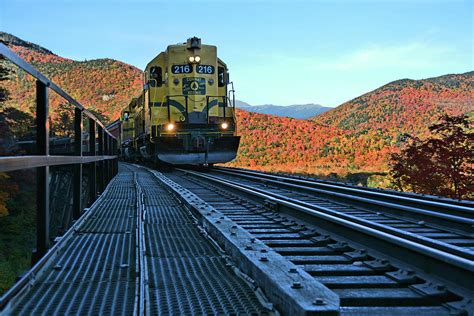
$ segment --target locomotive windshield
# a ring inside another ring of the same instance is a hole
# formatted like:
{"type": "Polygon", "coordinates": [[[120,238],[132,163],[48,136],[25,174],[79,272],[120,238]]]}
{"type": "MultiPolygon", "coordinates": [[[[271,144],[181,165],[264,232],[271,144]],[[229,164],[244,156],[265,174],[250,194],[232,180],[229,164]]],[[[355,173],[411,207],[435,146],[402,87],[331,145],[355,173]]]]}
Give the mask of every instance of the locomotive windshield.
{"type": "Polygon", "coordinates": [[[163,78],[162,77],[162,69],[163,68],[154,66],[150,68],[150,85],[153,87],[162,85],[163,78]]]}
{"type": "Polygon", "coordinates": [[[225,80],[225,69],[222,67],[218,67],[218,86],[220,87],[224,87],[226,83],[225,80]]]}

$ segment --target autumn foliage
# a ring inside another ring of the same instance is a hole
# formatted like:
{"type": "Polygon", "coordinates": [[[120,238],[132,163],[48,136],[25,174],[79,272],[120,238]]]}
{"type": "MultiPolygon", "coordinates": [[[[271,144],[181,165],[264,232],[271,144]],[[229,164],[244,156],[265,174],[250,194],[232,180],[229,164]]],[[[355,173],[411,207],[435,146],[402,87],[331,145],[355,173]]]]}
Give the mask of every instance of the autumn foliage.
{"type": "Polygon", "coordinates": [[[460,199],[474,198],[474,141],[473,120],[464,115],[451,117],[446,115],[437,123],[428,127],[432,135],[424,140],[410,136],[410,142],[400,153],[391,155],[391,174],[398,189],[421,193],[437,195],[460,199]]]}
{"type": "Polygon", "coordinates": [[[314,121],[324,125],[334,126],[347,131],[362,132],[375,129],[380,130],[394,141],[398,140],[406,133],[422,137],[430,134],[428,127],[432,124],[441,116],[446,115],[455,116],[465,114],[474,110],[474,72],[468,72],[463,74],[453,74],[422,80],[413,80],[405,79],[392,82],[343,104],[334,109],[313,118],[314,121]]]}
{"type": "MultiPolygon", "coordinates": [[[[410,80],[406,79],[395,81],[343,104],[310,120],[299,120],[237,110],[238,132],[242,137],[237,159],[228,165],[262,170],[314,174],[324,176],[336,175],[342,177],[359,174],[383,176],[390,171],[390,156],[399,153],[406,143],[405,135],[408,133],[414,137],[424,139],[431,135],[430,126],[442,115],[456,116],[474,112],[474,72],[462,74],[449,75],[423,80],[410,80]]],[[[119,112],[142,87],[142,72],[135,67],[110,59],[103,59],[88,61],[76,61],[60,57],[37,45],[4,35],[4,40],[15,51],[94,112],[110,121],[118,118],[119,112]]],[[[11,79],[6,82],[7,89],[14,92],[3,106],[15,117],[20,117],[20,113],[32,114],[34,103],[34,80],[22,71],[13,68],[11,79]]],[[[51,92],[51,131],[60,136],[71,127],[72,120],[67,119],[73,114],[64,100],[51,92]]],[[[386,177],[371,184],[390,186],[386,177]]]]}
{"type": "Polygon", "coordinates": [[[231,166],[244,167],[261,170],[316,174],[327,175],[331,173],[346,174],[352,172],[377,172],[384,166],[386,158],[394,149],[390,142],[377,130],[361,134],[344,131],[336,127],[324,126],[313,121],[296,119],[260,114],[238,110],[237,114],[238,122],[238,131],[241,136],[241,142],[236,161],[227,164],[231,166]]]}
{"type": "MultiPolygon", "coordinates": [[[[424,80],[398,80],[341,105],[310,120],[299,120],[238,111],[239,131],[242,138],[237,160],[228,165],[265,170],[325,175],[334,174],[341,176],[360,173],[384,173],[389,171],[389,159],[392,154],[398,153],[405,144],[405,136],[408,132],[414,137],[426,138],[433,132],[428,128],[442,115],[457,116],[474,111],[474,71],[464,74],[443,76],[424,80]]],[[[390,186],[390,182],[383,185],[390,186]]]]}
{"type": "MultiPolygon", "coordinates": [[[[10,35],[5,41],[6,33],[0,33],[0,37],[15,52],[45,75],[69,94],[89,109],[94,111],[105,118],[107,122],[115,120],[119,117],[121,109],[142,89],[142,72],[133,66],[111,59],[100,59],[88,61],[76,61],[58,56],[45,49],[33,44],[20,46],[21,40],[10,35]]],[[[32,113],[35,102],[35,79],[15,66],[10,65],[10,79],[2,84],[9,92],[16,91],[10,94],[10,99],[5,103],[4,107],[14,107],[25,112],[32,113]]],[[[65,102],[63,98],[51,91],[50,96],[50,116],[53,121],[58,120],[57,108],[65,102]]]]}

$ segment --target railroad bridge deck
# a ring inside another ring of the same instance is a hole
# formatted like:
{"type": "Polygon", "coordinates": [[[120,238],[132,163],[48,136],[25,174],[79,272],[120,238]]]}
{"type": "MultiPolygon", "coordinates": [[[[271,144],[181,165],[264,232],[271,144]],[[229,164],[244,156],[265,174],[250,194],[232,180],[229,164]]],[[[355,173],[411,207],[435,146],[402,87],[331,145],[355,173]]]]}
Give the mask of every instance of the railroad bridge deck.
{"type": "Polygon", "coordinates": [[[386,256],[377,251],[357,249],[358,244],[345,241],[314,230],[312,226],[282,212],[275,212],[275,205],[269,202],[260,206],[251,199],[237,196],[211,183],[205,185],[199,177],[191,177],[195,171],[162,173],[138,165],[120,164],[118,173],[97,200],[49,252],[45,261],[29,277],[29,282],[11,298],[1,313],[17,315],[49,314],[273,314],[277,312],[285,314],[372,314],[469,315],[472,302],[469,296],[454,292],[439,284],[436,275],[432,278],[420,271],[411,271],[408,266],[396,260],[388,261],[386,256]]]}
{"type": "Polygon", "coordinates": [[[121,166],[118,174],[101,196],[73,228],[71,233],[61,240],[54,254],[30,282],[30,286],[26,288],[4,312],[8,314],[116,314],[128,315],[146,311],[153,314],[261,314],[266,311],[256,294],[245,281],[235,273],[229,260],[203,235],[192,216],[149,172],[129,166],[121,166]]]}

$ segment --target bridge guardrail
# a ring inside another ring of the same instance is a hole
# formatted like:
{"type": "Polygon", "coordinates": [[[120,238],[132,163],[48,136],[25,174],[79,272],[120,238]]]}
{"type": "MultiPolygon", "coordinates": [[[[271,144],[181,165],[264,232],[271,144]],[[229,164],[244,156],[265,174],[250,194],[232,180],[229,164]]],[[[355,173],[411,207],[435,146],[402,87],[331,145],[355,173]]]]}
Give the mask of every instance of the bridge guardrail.
{"type": "MultiPolygon", "coordinates": [[[[50,186],[53,177],[50,172],[50,166],[54,171],[61,166],[67,169],[72,178],[70,182],[72,189],[72,220],[77,220],[82,214],[84,209],[93,203],[118,171],[117,140],[106,128],[104,124],[89,110],[48,78],[5,45],[0,42],[0,56],[12,63],[33,77],[36,81],[36,105],[35,124],[36,134],[28,144],[29,148],[36,147],[28,154],[13,155],[7,151],[6,156],[0,157],[0,173],[6,173],[34,168],[36,172],[36,199],[36,248],[32,260],[33,264],[46,254],[53,242],[55,236],[50,236],[50,201],[51,197],[50,186]],[[70,147],[68,151],[63,154],[58,154],[51,151],[50,146],[50,120],[49,93],[50,89],[74,107],[73,122],[74,136],[60,143],[70,147]],[[83,124],[87,125],[86,131],[83,124]],[[85,179],[88,185],[84,185],[85,179]]],[[[4,134],[0,139],[4,141],[4,134]]],[[[6,121],[3,125],[9,125],[6,121]]]]}

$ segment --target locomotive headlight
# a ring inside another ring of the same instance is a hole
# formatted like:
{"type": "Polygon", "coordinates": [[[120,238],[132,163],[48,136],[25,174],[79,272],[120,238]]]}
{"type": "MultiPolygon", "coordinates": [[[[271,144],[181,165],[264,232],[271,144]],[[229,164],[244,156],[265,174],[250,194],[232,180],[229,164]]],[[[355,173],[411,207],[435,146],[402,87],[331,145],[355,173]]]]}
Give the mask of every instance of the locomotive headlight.
{"type": "Polygon", "coordinates": [[[225,122],[221,124],[221,128],[223,129],[227,129],[228,127],[228,123],[225,122]]]}
{"type": "Polygon", "coordinates": [[[201,57],[199,56],[190,56],[188,59],[189,62],[192,63],[199,63],[201,61],[201,57]]]}
{"type": "Polygon", "coordinates": [[[173,131],[175,127],[173,123],[169,123],[166,127],[167,130],[169,131],[173,131]]]}

